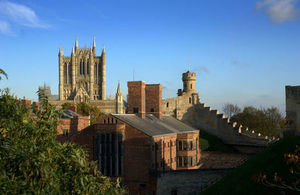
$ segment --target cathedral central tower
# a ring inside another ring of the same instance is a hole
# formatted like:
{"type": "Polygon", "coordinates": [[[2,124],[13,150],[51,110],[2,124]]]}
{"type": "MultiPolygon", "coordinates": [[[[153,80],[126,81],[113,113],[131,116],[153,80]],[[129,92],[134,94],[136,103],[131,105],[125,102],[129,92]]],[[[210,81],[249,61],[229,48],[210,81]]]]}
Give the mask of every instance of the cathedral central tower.
{"type": "Polygon", "coordinates": [[[76,102],[89,102],[93,100],[106,100],[106,81],[105,74],[106,70],[105,57],[105,50],[103,46],[101,56],[96,56],[96,51],[95,36],[91,48],[78,48],[78,41],[76,38],[75,44],[72,48],[71,56],[64,56],[62,48],[59,49],[59,55],[58,53],[59,61],[59,100],[73,100],[76,102]]]}

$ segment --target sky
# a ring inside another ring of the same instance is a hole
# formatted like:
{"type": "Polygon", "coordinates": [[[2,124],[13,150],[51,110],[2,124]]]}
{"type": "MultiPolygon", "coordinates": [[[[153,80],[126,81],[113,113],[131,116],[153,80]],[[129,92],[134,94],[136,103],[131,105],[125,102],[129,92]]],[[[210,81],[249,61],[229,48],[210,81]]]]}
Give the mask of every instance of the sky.
{"type": "Polygon", "coordinates": [[[195,72],[197,76],[196,87],[200,97],[200,101],[213,108],[222,111],[222,106],[226,103],[232,103],[242,107],[246,106],[265,107],[276,106],[285,115],[285,85],[300,85],[299,75],[300,69],[300,24],[299,20],[300,10],[300,0],[164,0],[122,0],[118,1],[114,0],[107,1],[97,0],[66,0],[62,1],[52,0],[37,1],[33,0],[12,1],[0,0],[0,67],[8,73],[8,80],[3,78],[0,82],[0,88],[9,87],[14,95],[37,100],[36,90],[45,82],[50,86],[53,94],[58,94],[58,52],[61,45],[65,56],[69,56],[77,36],[80,47],[89,47],[95,34],[97,50],[97,55],[101,55],[101,48],[105,44],[106,54],[106,80],[107,94],[115,95],[119,79],[123,93],[127,95],[127,81],[136,80],[142,80],[148,83],[159,83],[163,85],[163,98],[175,97],[178,89],[182,87],[181,75],[188,70],[195,72]]]}

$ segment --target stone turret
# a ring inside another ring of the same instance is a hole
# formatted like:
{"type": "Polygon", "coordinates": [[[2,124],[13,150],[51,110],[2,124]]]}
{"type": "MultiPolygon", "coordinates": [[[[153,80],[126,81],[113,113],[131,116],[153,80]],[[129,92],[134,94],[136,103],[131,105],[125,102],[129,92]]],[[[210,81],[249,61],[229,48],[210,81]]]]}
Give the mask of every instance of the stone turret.
{"type": "Polygon", "coordinates": [[[106,59],[105,52],[105,48],[103,45],[101,57],[102,63],[102,90],[101,94],[102,96],[102,100],[105,100],[106,98],[106,59]]]}
{"type": "Polygon", "coordinates": [[[95,36],[94,34],[93,41],[93,47],[92,50],[95,57],[96,55],[96,45],[95,40],[95,36]]]}
{"type": "Polygon", "coordinates": [[[115,97],[116,103],[116,114],[121,114],[125,113],[124,111],[123,98],[120,85],[120,80],[118,83],[117,92],[115,97]]]}
{"type": "Polygon", "coordinates": [[[64,56],[62,47],[60,47],[58,57],[59,55],[59,100],[64,100],[63,97],[64,93],[63,95],[63,80],[64,82],[63,75],[64,75],[63,72],[63,66],[64,56]]]}
{"type": "Polygon", "coordinates": [[[188,71],[187,72],[182,74],[183,88],[183,92],[192,93],[196,93],[196,88],[195,84],[196,78],[196,74],[192,72],[188,71]]]}

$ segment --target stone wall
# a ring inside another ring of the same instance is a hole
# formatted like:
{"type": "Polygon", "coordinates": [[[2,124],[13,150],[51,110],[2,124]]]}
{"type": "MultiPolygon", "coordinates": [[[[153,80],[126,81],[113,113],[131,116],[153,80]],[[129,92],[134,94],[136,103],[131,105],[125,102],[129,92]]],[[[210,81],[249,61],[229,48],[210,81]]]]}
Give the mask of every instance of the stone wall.
{"type": "Polygon", "coordinates": [[[297,133],[295,134],[300,134],[300,86],[287,86],[285,87],[286,93],[286,117],[288,120],[288,127],[286,128],[294,130],[297,133]]]}
{"type": "Polygon", "coordinates": [[[194,195],[198,194],[205,189],[215,183],[219,180],[225,175],[233,169],[199,169],[197,170],[189,170],[175,171],[165,172],[161,173],[157,180],[157,195],[161,195],[170,194],[174,193],[182,195],[194,195]]]}

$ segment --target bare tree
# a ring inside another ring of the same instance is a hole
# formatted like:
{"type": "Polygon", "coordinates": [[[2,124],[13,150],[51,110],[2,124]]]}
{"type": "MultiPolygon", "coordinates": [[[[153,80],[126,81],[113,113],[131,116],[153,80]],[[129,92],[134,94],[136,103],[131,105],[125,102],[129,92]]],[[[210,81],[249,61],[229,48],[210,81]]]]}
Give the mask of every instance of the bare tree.
{"type": "Polygon", "coordinates": [[[236,105],[230,103],[226,103],[225,105],[224,103],[223,110],[223,111],[227,117],[231,118],[232,116],[237,114],[241,112],[241,109],[236,105]]]}

